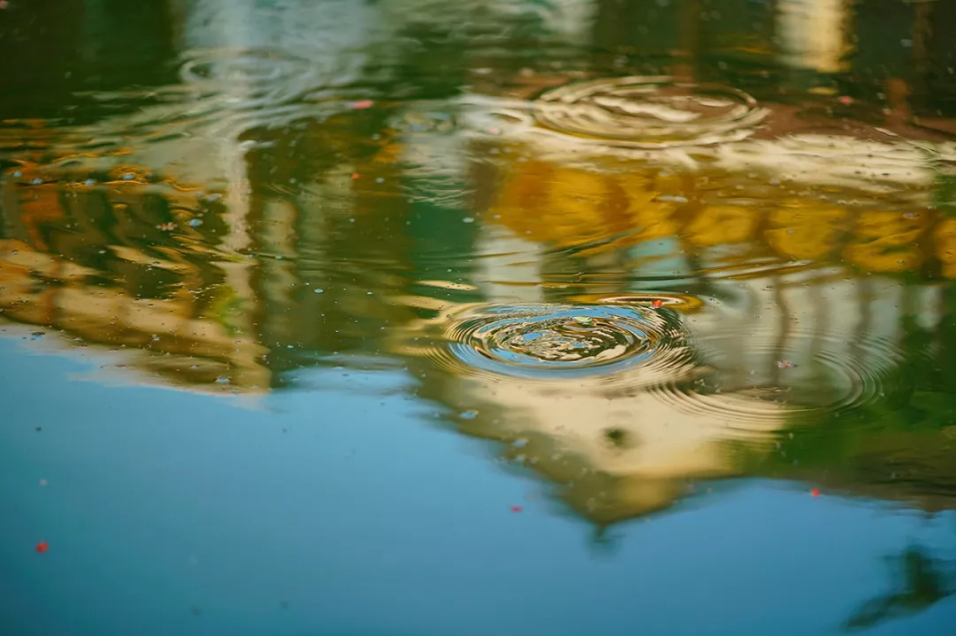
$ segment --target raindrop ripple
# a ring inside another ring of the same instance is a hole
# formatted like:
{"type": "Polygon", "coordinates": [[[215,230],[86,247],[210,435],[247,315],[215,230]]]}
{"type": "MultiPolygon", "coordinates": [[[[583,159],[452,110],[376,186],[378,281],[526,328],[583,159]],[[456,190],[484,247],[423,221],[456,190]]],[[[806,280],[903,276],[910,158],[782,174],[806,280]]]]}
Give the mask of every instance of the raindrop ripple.
{"type": "Polygon", "coordinates": [[[667,76],[632,76],[571,83],[543,92],[534,103],[534,116],[540,126],[561,134],[608,144],[645,148],[663,148],[686,145],[698,145],[740,140],[749,136],[767,113],[753,97],[735,88],[714,84],[681,83],[667,76]]]}
{"type": "Polygon", "coordinates": [[[638,306],[542,304],[538,305],[472,305],[437,322],[438,331],[431,332],[426,354],[448,369],[460,372],[498,375],[542,380],[576,378],[640,370],[654,376],[685,363],[686,351],[678,322],[669,313],[638,306]]]}
{"type": "Polygon", "coordinates": [[[857,333],[854,338],[835,332],[803,332],[790,334],[786,346],[771,346],[772,335],[758,330],[742,338],[740,333],[726,333],[702,337],[688,336],[688,340],[702,366],[703,375],[693,382],[663,383],[651,388],[657,398],[679,410],[704,416],[741,431],[756,431],[784,416],[789,424],[819,425],[834,419],[866,419],[895,410],[909,398],[913,389],[911,378],[905,371],[905,353],[890,339],[857,333]],[[741,349],[740,342],[749,343],[741,349]]]}
{"type": "Polygon", "coordinates": [[[311,75],[313,71],[309,60],[297,57],[284,52],[264,49],[221,48],[192,51],[180,69],[181,79],[192,84],[209,84],[233,86],[237,83],[254,85],[271,84],[303,75],[311,75]]]}

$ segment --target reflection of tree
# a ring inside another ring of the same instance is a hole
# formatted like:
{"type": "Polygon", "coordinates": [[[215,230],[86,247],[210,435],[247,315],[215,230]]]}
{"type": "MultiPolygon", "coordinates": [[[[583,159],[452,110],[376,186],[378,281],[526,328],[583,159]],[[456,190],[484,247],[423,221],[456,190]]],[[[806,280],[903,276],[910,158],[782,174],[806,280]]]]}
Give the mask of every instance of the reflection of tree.
{"type": "Polygon", "coordinates": [[[871,599],[862,605],[844,625],[848,630],[867,629],[885,621],[920,612],[945,599],[956,594],[956,561],[948,562],[934,557],[924,548],[917,546],[910,546],[900,555],[892,559],[894,586],[893,590],[881,596],[871,599]]]}

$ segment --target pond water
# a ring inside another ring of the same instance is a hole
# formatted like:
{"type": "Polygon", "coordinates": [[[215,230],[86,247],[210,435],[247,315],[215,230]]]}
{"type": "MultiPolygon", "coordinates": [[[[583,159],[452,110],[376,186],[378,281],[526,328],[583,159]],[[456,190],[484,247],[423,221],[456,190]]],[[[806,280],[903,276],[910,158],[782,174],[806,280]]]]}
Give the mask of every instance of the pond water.
{"type": "Polygon", "coordinates": [[[956,635],[956,2],[881,0],[158,0],[154,2],[1,0],[0,5],[0,495],[0,633],[18,636],[205,635],[696,635],[956,635]]]}

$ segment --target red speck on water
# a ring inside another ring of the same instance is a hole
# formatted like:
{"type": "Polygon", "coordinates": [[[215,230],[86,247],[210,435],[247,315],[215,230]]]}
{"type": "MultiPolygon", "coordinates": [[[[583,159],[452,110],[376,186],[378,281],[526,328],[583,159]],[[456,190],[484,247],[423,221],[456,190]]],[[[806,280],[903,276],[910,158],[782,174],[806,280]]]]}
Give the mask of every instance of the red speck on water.
{"type": "Polygon", "coordinates": [[[351,179],[355,180],[359,179],[360,176],[359,173],[354,173],[351,175],[351,179]]]}
{"type": "Polygon", "coordinates": [[[838,99],[839,102],[844,105],[849,105],[853,103],[853,98],[848,96],[840,96],[838,99]]]}
{"type": "Polygon", "coordinates": [[[663,305],[663,301],[659,299],[652,301],[652,307],[656,309],[662,307],[663,305]]]}
{"type": "Polygon", "coordinates": [[[47,543],[48,542],[43,541],[43,542],[38,543],[35,548],[36,552],[39,553],[44,553],[48,551],[49,547],[47,543]]]}
{"type": "Polygon", "coordinates": [[[510,509],[512,513],[517,513],[522,512],[523,508],[522,506],[514,505],[510,507],[510,509]]]}
{"type": "Polygon", "coordinates": [[[821,493],[819,489],[813,488],[810,492],[813,497],[819,497],[821,493]]]}
{"type": "Polygon", "coordinates": [[[374,103],[372,100],[362,100],[358,101],[352,102],[348,105],[352,109],[358,109],[356,110],[366,109],[372,107],[374,103]]]}

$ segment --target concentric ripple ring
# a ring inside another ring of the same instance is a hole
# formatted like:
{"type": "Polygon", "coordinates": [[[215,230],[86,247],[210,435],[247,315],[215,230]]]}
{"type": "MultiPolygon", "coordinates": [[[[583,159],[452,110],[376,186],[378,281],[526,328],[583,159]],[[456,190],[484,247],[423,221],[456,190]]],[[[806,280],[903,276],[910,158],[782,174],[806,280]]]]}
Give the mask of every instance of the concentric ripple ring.
{"type": "Polygon", "coordinates": [[[231,84],[238,83],[257,85],[272,83],[312,72],[309,61],[281,52],[262,49],[222,48],[195,51],[180,69],[180,76],[184,81],[194,84],[231,84]]]}
{"type": "Polygon", "coordinates": [[[735,88],[719,85],[678,82],[666,76],[633,76],[571,83],[545,92],[534,102],[535,117],[540,126],[555,132],[581,139],[613,144],[647,148],[661,148],[684,145],[717,143],[742,139],[750,135],[767,113],[753,97],[735,88]]]}
{"type": "Polygon", "coordinates": [[[536,305],[474,305],[452,314],[433,333],[426,354],[450,370],[536,379],[576,378],[617,373],[640,366],[661,371],[682,356],[681,334],[675,319],[668,313],[637,306],[540,304],[536,305]]]}
{"type": "Polygon", "coordinates": [[[902,364],[906,357],[897,344],[887,339],[865,334],[855,334],[855,338],[845,334],[824,332],[797,332],[789,335],[789,342],[783,347],[770,346],[775,334],[758,330],[747,334],[748,348],[741,350],[742,334],[736,333],[687,338],[709,371],[698,380],[690,383],[664,384],[654,387],[653,391],[659,400],[683,412],[693,413],[742,431],[759,430],[762,425],[784,417],[791,424],[819,425],[830,420],[873,416],[893,410],[907,401],[912,389],[912,380],[902,364]]]}

